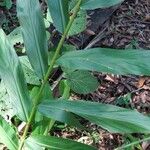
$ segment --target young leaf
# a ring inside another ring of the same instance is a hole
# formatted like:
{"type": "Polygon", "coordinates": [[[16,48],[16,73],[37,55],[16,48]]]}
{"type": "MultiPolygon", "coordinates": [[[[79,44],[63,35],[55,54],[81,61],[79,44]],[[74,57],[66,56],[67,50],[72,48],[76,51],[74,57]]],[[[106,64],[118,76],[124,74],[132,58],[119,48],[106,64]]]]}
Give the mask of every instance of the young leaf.
{"type": "Polygon", "coordinates": [[[61,57],[58,59],[57,63],[62,66],[66,68],[70,68],[76,70],[76,69],[83,70],[87,70],[103,72],[109,73],[127,75],[125,74],[145,75],[150,75],[150,65],[149,61],[150,55],[150,51],[146,50],[117,50],[106,48],[95,48],[91,49],[82,51],[75,51],[66,53],[61,57]],[[140,63],[139,61],[140,59],[140,63]]]}
{"type": "Polygon", "coordinates": [[[16,112],[18,117],[22,120],[27,121],[29,117],[29,113],[31,109],[31,103],[26,83],[24,77],[23,71],[17,55],[16,55],[15,51],[11,45],[8,41],[5,34],[1,28],[0,31],[0,75],[4,83],[8,93],[11,99],[12,106],[13,108],[16,112]]]}
{"type": "Polygon", "coordinates": [[[90,9],[104,8],[112,6],[120,3],[124,1],[125,0],[83,0],[81,7],[82,9],[89,10],[89,9],[92,10],[90,9]]]}
{"type": "Polygon", "coordinates": [[[69,21],[69,0],[47,0],[48,5],[51,16],[53,20],[54,25],[59,32],[64,33],[66,27],[69,21]]]}
{"type": "Polygon", "coordinates": [[[14,129],[1,117],[0,118],[0,135],[1,133],[0,138],[0,143],[2,143],[6,145],[8,149],[9,148],[11,150],[16,150],[18,146],[18,138],[16,134],[14,129]]]}
{"type": "Polygon", "coordinates": [[[33,143],[39,146],[41,146],[45,148],[48,148],[52,150],[70,150],[68,149],[75,150],[96,150],[96,148],[77,142],[67,139],[59,138],[50,136],[46,136],[38,135],[36,136],[32,136],[27,139],[26,142],[26,143],[30,144],[28,143],[33,143]]]}
{"type": "Polygon", "coordinates": [[[94,76],[92,76],[90,72],[86,71],[75,71],[73,72],[67,73],[66,76],[68,83],[71,89],[75,92],[81,94],[87,94],[96,90],[99,84],[97,80],[94,76]]]}
{"type": "Polygon", "coordinates": [[[116,133],[146,133],[150,132],[150,118],[143,115],[134,110],[127,109],[107,104],[103,104],[94,102],[80,101],[75,101],[61,100],[55,101],[57,100],[48,100],[50,101],[45,101],[41,104],[40,104],[38,109],[42,114],[51,115],[52,112],[57,110],[61,111],[65,111],[74,113],[104,128],[111,132],[116,133]]]}
{"type": "Polygon", "coordinates": [[[17,3],[17,12],[18,16],[22,29],[23,37],[26,50],[27,54],[32,65],[37,75],[42,79],[44,76],[48,68],[48,48],[47,43],[46,32],[45,28],[44,21],[40,8],[39,1],[37,0],[18,0],[17,3]]]}

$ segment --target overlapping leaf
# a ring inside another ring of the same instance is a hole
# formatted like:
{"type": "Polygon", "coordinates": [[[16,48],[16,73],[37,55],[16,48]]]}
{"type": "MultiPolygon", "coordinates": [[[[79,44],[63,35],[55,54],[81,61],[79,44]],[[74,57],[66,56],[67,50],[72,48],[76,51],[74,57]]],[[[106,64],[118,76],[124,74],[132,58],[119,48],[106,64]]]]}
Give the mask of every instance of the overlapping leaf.
{"type": "Polygon", "coordinates": [[[0,75],[6,87],[8,93],[11,99],[12,106],[13,108],[16,112],[18,116],[21,120],[27,121],[29,117],[29,113],[31,108],[31,103],[26,83],[24,77],[23,71],[21,65],[19,61],[19,59],[16,54],[15,51],[11,45],[8,41],[5,34],[1,28],[0,31],[0,75]]]}
{"type": "Polygon", "coordinates": [[[20,23],[22,28],[23,38],[27,54],[32,65],[36,73],[39,77],[39,78],[43,78],[48,68],[48,48],[47,43],[46,32],[45,28],[44,21],[40,8],[39,1],[37,0],[17,0],[17,12],[20,23]]]}
{"type": "Polygon", "coordinates": [[[83,70],[87,70],[103,72],[116,74],[120,74],[124,75],[126,74],[145,75],[150,75],[150,65],[149,61],[150,57],[150,51],[146,50],[118,50],[106,48],[92,48],[94,49],[90,49],[83,51],[75,51],[66,53],[61,57],[58,59],[57,63],[62,66],[68,68],[70,68],[76,70],[76,69],[83,70]]]}
{"type": "Polygon", "coordinates": [[[143,115],[134,110],[127,109],[111,105],[98,103],[95,102],[79,101],[58,100],[60,101],[53,100],[49,100],[51,101],[46,101],[39,105],[39,111],[47,116],[51,116],[52,112],[58,110],[56,109],[60,110],[74,113],[89,120],[90,121],[97,124],[98,125],[111,132],[116,133],[149,133],[150,131],[150,118],[143,115]]]}
{"type": "Polygon", "coordinates": [[[14,129],[1,117],[0,118],[0,135],[1,133],[0,138],[0,143],[2,143],[6,145],[8,149],[9,148],[11,150],[16,150],[18,146],[18,138],[16,134],[14,129]]]}
{"type": "Polygon", "coordinates": [[[83,0],[81,7],[83,9],[89,10],[90,9],[104,8],[112,6],[120,3],[124,1],[125,0],[83,0]]]}
{"type": "Polygon", "coordinates": [[[51,16],[53,20],[54,25],[59,32],[64,33],[64,32],[69,20],[69,0],[48,0],[47,3],[48,1],[48,5],[51,16]]]}
{"type": "Polygon", "coordinates": [[[90,72],[86,71],[73,71],[75,72],[71,72],[67,74],[66,73],[67,80],[70,87],[74,92],[82,94],[87,94],[91,92],[94,92],[97,88],[99,84],[96,78],[93,76],[92,75],[90,72]]]}
{"type": "MultiPolygon", "coordinates": [[[[42,136],[36,135],[38,136],[33,136],[29,137],[26,141],[27,145],[31,145],[33,146],[35,144],[38,146],[42,146],[42,147],[51,149],[52,150],[70,150],[68,149],[73,150],[96,150],[96,148],[90,146],[77,142],[67,139],[60,138],[49,136],[42,136]]],[[[30,147],[33,148],[34,148],[34,147],[30,147]]]]}
{"type": "Polygon", "coordinates": [[[74,21],[69,31],[68,36],[72,36],[77,34],[85,30],[86,28],[87,21],[86,20],[86,11],[84,10],[80,10],[77,15],[77,16],[74,21]]]}
{"type": "Polygon", "coordinates": [[[35,73],[31,65],[27,56],[23,56],[19,57],[21,63],[25,76],[26,80],[28,84],[39,85],[41,84],[38,77],[35,73]]]}

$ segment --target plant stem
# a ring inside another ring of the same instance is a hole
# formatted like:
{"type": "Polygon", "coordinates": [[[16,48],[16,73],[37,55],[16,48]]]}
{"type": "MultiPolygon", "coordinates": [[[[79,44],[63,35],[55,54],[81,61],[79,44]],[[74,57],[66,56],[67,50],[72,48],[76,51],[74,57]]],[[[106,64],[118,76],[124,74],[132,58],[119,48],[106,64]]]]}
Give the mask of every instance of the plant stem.
{"type": "Polygon", "coordinates": [[[51,61],[51,63],[45,76],[42,84],[36,97],[34,101],[35,102],[31,111],[31,113],[28,121],[25,128],[23,135],[22,135],[20,144],[18,150],[22,150],[22,148],[24,144],[24,142],[26,138],[28,131],[32,121],[33,121],[33,119],[37,109],[37,105],[38,105],[40,101],[40,97],[46,84],[50,74],[52,72],[53,68],[54,65],[56,61],[62,47],[70,29],[74,20],[75,19],[77,14],[80,9],[80,5],[82,1],[83,0],[78,0],[78,1],[75,7],[75,10],[69,21],[69,22],[65,30],[65,31],[60,40],[54,55],[51,61]]]}

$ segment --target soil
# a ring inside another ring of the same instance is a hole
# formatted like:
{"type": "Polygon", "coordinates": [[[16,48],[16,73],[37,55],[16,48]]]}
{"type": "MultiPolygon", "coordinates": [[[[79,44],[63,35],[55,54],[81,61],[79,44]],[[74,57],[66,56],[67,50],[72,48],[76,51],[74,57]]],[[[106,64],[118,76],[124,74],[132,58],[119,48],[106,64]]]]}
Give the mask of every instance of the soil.
{"type": "MultiPolygon", "coordinates": [[[[143,50],[145,49],[150,50],[150,0],[127,0],[120,5],[115,6],[108,9],[99,9],[92,11],[88,11],[88,22],[86,31],[76,36],[69,38],[67,42],[73,44],[78,48],[100,47],[121,48],[129,49],[133,48],[137,48],[143,50]]],[[[76,99],[80,98],[88,100],[93,101],[112,104],[127,108],[136,109],[140,112],[146,114],[150,114],[150,77],[146,76],[135,76],[131,75],[125,76],[119,76],[110,74],[106,74],[94,72],[93,74],[96,76],[100,84],[97,90],[93,93],[86,95],[78,95],[72,92],[72,98],[76,99]]],[[[70,138],[87,144],[96,146],[100,150],[112,150],[120,146],[124,143],[128,143],[128,135],[111,134],[103,130],[99,127],[86,121],[83,121],[86,127],[90,128],[93,132],[89,133],[86,131],[81,131],[74,128],[66,127],[59,123],[54,127],[54,131],[52,134],[59,137],[70,138]]],[[[14,4],[10,10],[6,10],[5,8],[0,6],[0,24],[8,35],[11,31],[19,25],[16,15],[15,0],[13,0],[14,4]]],[[[144,150],[149,149],[149,143],[142,143],[141,146],[144,150]]],[[[132,136],[135,138],[142,138],[143,135],[139,134],[133,134],[132,136]]],[[[59,33],[58,38],[59,40],[59,33]]]]}

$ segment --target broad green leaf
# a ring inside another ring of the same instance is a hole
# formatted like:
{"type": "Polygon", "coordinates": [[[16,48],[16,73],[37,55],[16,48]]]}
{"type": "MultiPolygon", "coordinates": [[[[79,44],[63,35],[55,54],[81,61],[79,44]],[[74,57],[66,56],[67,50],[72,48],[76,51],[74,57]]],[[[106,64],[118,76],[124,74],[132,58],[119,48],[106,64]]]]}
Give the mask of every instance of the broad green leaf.
{"type": "Polygon", "coordinates": [[[94,102],[82,101],[75,101],[61,100],[55,101],[57,100],[48,100],[50,101],[45,101],[41,104],[39,106],[38,111],[42,113],[50,116],[53,110],[54,111],[55,110],[71,112],[85,118],[86,119],[98,125],[111,132],[116,133],[146,133],[150,132],[150,118],[139,113],[137,111],[123,108],[107,104],[103,104],[94,102]]]}
{"type": "Polygon", "coordinates": [[[27,56],[23,56],[19,57],[21,63],[25,76],[26,80],[28,84],[39,85],[41,84],[38,77],[35,73],[31,65],[27,56]]]}
{"type": "Polygon", "coordinates": [[[12,150],[16,150],[18,147],[18,138],[14,129],[1,117],[0,118],[0,135],[1,133],[0,138],[0,143],[2,143],[6,145],[8,149],[12,150]]]}
{"type": "Polygon", "coordinates": [[[86,11],[84,10],[80,10],[77,15],[77,16],[74,21],[69,31],[68,36],[72,36],[77,34],[85,30],[86,28],[87,21],[86,20],[86,11]]]}
{"type": "Polygon", "coordinates": [[[49,11],[53,20],[54,25],[59,32],[64,33],[64,32],[69,20],[69,0],[47,0],[49,11]]]}
{"type": "Polygon", "coordinates": [[[124,1],[125,0],[81,0],[83,1],[81,7],[82,9],[89,10],[100,8],[104,8],[112,6],[120,3],[124,1]]]}
{"type": "Polygon", "coordinates": [[[109,73],[127,75],[125,74],[145,75],[150,75],[150,65],[149,61],[150,57],[150,51],[148,50],[118,50],[106,48],[92,48],[94,49],[90,49],[82,51],[83,50],[78,51],[68,52],[58,59],[57,64],[58,64],[66,68],[70,68],[76,70],[76,69],[83,70],[87,70],[103,72],[109,73]]]}
{"type": "MultiPolygon", "coordinates": [[[[59,121],[65,123],[69,124],[69,125],[78,127],[82,129],[84,129],[84,127],[83,127],[75,116],[74,114],[61,110],[53,109],[55,110],[51,112],[50,115],[46,115],[44,114],[42,115],[41,113],[37,112],[36,115],[35,121],[39,123],[36,124],[40,126],[37,126],[37,129],[35,129],[35,132],[45,131],[44,130],[43,128],[46,126],[47,123],[47,127],[49,124],[49,122],[44,120],[48,120],[44,118],[43,115],[51,119],[59,121]],[[44,126],[41,125],[42,123],[43,120],[45,123],[43,123],[44,126]]],[[[45,88],[45,89],[41,98],[42,99],[53,99],[52,94],[51,95],[49,91],[48,84],[45,88]]],[[[34,88],[31,93],[32,94],[32,98],[33,100],[33,96],[37,93],[38,88],[34,88]]]]}
{"type": "Polygon", "coordinates": [[[17,12],[20,23],[22,28],[23,38],[26,50],[28,56],[32,66],[38,76],[38,77],[42,79],[46,73],[46,72],[48,68],[48,48],[46,35],[46,31],[44,23],[44,20],[40,9],[40,5],[38,0],[17,0],[17,12]]]}
{"type": "Polygon", "coordinates": [[[49,148],[51,150],[96,150],[96,148],[77,142],[67,139],[60,138],[49,136],[44,136],[40,135],[42,136],[36,135],[38,136],[33,136],[29,137],[26,141],[26,143],[34,143],[45,148],[49,148]]]}
{"type": "Polygon", "coordinates": [[[81,94],[87,94],[91,92],[94,92],[97,88],[99,84],[96,78],[92,75],[91,74],[90,72],[86,71],[75,71],[73,72],[67,73],[66,76],[68,83],[71,89],[75,92],[81,94]]]}
{"type": "Polygon", "coordinates": [[[11,119],[15,114],[16,116],[15,112],[12,107],[10,102],[10,98],[5,87],[4,83],[1,81],[0,84],[0,116],[2,116],[7,122],[11,122],[11,119]]]}
{"type": "Polygon", "coordinates": [[[26,83],[24,78],[24,74],[18,57],[15,52],[14,48],[11,45],[7,39],[5,34],[1,28],[0,31],[0,75],[4,83],[8,93],[11,99],[11,103],[12,107],[16,112],[18,117],[22,120],[27,121],[29,117],[29,113],[31,109],[31,103],[26,83]]]}

